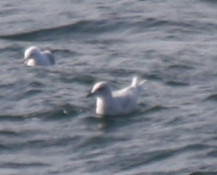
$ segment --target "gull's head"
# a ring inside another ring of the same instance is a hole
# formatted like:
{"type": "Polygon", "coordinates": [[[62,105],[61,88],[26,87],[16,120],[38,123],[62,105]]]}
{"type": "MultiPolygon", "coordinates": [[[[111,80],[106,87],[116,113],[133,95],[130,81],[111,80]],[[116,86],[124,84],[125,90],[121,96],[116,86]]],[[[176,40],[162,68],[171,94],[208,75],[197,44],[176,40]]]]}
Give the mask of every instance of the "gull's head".
{"type": "Polygon", "coordinates": [[[88,94],[87,97],[95,95],[95,96],[102,97],[108,95],[106,94],[111,94],[111,91],[109,83],[105,81],[100,82],[96,83],[88,94]]]}
{"type": "Polygon", "coordinates": [[[28,48],[27,48],[24,53],[24,58],[25,60],[30,58],[34,58],[41,54],[39,48],[35,47],[36,46],[32,46],[28,48]]]}

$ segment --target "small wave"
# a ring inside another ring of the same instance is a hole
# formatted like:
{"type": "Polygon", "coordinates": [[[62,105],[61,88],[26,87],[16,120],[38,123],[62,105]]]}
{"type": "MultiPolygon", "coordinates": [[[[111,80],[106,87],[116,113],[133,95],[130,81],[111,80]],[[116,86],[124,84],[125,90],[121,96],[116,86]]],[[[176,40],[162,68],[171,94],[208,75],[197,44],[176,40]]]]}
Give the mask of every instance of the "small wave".
{"type": "Polygon", "coordinates": [[[163,20],[155,18],[147,18],[147,19],[131,21],[127,19],[118,18],[116,19],[111,19],[89,20],[83,20],[79,21],[69,24],[59,26],[48,28],[44,28],[36,30],[23,32],[21,33],[9,34],[1,35],[0,38],[8,40],[14,40],[29,41],[36,40],[45,41],[54,40],[54,38],[64,38],[62,39],[68,38],[71,34],[74,37],[78,37],[79,34],[84,35],[99,34],[107,32],[113,32],[124,31],[127,29],[135,29],[139,31],[143,31],[145,27],[145,29],[168,26],[169,27],[174,26],[179,28],[183,27],[184,29],[189,28],[192,30],[192,28],[204,28],[208,26],[212,29],[217,26],[213,24],[207,24],[201,23],[197,21],[185,21],[179,22],[175,21],[163,20]]]}
{"type": "MultiPolygon", "coordinates": [[[[193,28],[197,29],[197,30],[202,28],[209,27],[213,29],[214,29],[215,24],[210,23],[206,23],[199,21],[194,21],[190,20],[180,21],[168,20],[164,20],[156,18],[146,18],[145,20],[138,22],[137,21],[137,26],[139,26],[139,24],[144,25],[142,26],[148,28],[159,27],[175,27],[176,31],[178,29],[182,31],[183,30],[191,29],[193,28]]],[[[142,27],[141,25],[140,27],[142,27]]],[[[173,29],[175,28],[171,28],[173,29]]]]}
{"type": "Polygon", "coordinates": [[[172,86],[187,86],[190,84],[188,83],[187,83],[179,81],[170,80],[166,82],[167,85],[172,86]]]}
{"type": "Polygon", "coordinates": [[[213,94],[209,95],[209,96],[205,98],[205,101],[217,101],[217,94],[213,94]]]}
{"type": "Polygon", "coordinates": [[[48,166],[50,165],[45,163],[39,162],[6,162],[8,163],[4,163],[0,165],[1,166],[5,168],[23,168],[32,167],[30,168],[35,167],[41,167],[48,166]]]}
{"type": "Polygon", "coordinates": [[[17,132],[8,130],[1,130],[0,133],[0,135],[5,135],[3,136],[11,137],[15,136],[15,137],[19,134],[17,132]]]}
{"type": "Polygon", "coordinates": [[[137,167],[143,166],[144,164],[146,165],[155,163],[161,161],[165,159],[169,159],[169,158],[174,156],[176,153],[176,151],[170,150],[162,150],[158,151],[153,151],[148,153],[144,153],[136,154],[138,153],[133,154],[131,153],[127,154],[123,157],[121,159],[121,157],[116,160],[118,162],[113,162],[118,165],[119,165],[120,170],[126,170],[137,167]]]}
{"type": "Polygon", "coordinates": [[[3,151],[11,151],[11,148],[9,147],[7,146],[9,145],[1,144],[0,145],[0,150],[3,151]]]}
{"type": "Polygon", "coordinates": [[[186,20],[186,23],[184,22],[169,20],[164,20],[156,18],[146,18],[148,19],[144,19],[146,20],[141,23],[144,25],[146,26],[144,27],[151,27],[149,28],[156,27],[160,27],[171,26],[186,27],[190,27],[192,23],[189,22],[189,24],[186,20]]]}
{"type": "Polygon", "coordinates": [[[39,118],[45,120],[56,120],[63,119],[67,117],[67,118],[73,116],[74,116],[80,113],[81,109],[82,108],[74,106],[67,104],[65,104],[65,105],[53,107],[54,109],[49,110],[45,111],[37,111],[28,113],[12,114],[4,114],[0,115],[0,121],[20,121],[33,118],[39,118]]]}
{"type": "MultiPolygon", "coordinates": [[[[64,137],[50,138],[43,138],[39,139],[35,138],[35,139],[30,136],[36,134],[36,132],[31,132],[33,133],[28,134],[29,139],[27,139],[16,141],[7,142],[3,144],[0,144],[0,150],[3,151],[13,151],[15,152],[24,150],[28,148],[35,149],[41,149],[47,147],[55,147],[55,148],[64,146],[65,145],[69,145],[75,142],[81,138],[78,136],[74,136],[70,137],[68,136],[64,137]]],[[[23,134],[19,134],[19,137],[23,137],[23,134]]],[[[38,134],[38,131],[37,132],[38,134]]]]}
{"type": "Polygon", "coordinates": [[[85,34],[89,34],[106,32],[111,31],[118,29],[124,25],[125,25],[122,21],[116,20],[110,20],[104,19],[102,20],[85,20],[76,22],[72,24],[69,24],[50,28],[46,28],[33,31],[31,31],[20,33],[5,35],[0,36],[0,38],[10,40],[22,40],[26,41],[33,40],[41,40],[39,41],[48,40],[53,40],[54,37],[59,37],[60,35],[62,39],[65,36],[69,37],[69,34],[77,33],[85,34]]]}
{"type": "Polygon", "coordinates": [[[36,89],[31,89],[27,90],[23,95],[23,98],[25,98],[38,94],[42,92],[42,90],[36,89]]]}
{"type": "Polygon", "coordinates": [[[178,150],[180,151],[178,152],[190,151],[205,150],[210,148],[210,146],[206,144],[198,143],[195,143],[191,144],[184,146],[178,150]]]}
{"type": "Polygon", "coordinates": [[[201,2],[208,3],[211,5],[214,4],[212,5],[216,5],[217,1],[215,0],[200,0],[201,2]]]}
{"type": "Polygon", "coordinates": [[[12,115],[7,114],[9,115],[5,114],[6,115],[2,114],[4,115],[0,115],[0,121],[21,121],[25,119],[26,117],[27,116],[20,114],[22,115],[16,115],[10,114],[12,115]]]}
{"type": "Polygon", "coordinates": [[[145,113],[149,113],[158,112],[163,110],[167,110],[171,108],[170,107],[166,107],[161,105],[156,105],[151,107],[147,109],[146,109],[145,113]]]}
{"type": "Polygon", "coordinates": [[[168,69],[172,69],[184,71],[182,70],[190,70],[194,69],[194,67],[189,65],[181,65],[175,64],[177,65],[172,65],[168,67],[168,69]]]}
{"type": "Polygon", "coordinates": [[[199,172],[194,172],[188,175],[216,175],[217,173],[217,171],[197,171],[199,172]]]}

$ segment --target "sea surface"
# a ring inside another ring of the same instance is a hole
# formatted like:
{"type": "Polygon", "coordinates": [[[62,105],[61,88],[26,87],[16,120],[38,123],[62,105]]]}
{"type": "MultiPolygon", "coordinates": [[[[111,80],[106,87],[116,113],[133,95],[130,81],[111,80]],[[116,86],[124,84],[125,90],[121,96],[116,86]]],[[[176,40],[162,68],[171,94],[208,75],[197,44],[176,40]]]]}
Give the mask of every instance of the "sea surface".
{"type": "Polygon", "coordinates": [[[133,175],[217,175],[217,0],[111,0],[106,1],[98,0],[15,0],[0,0],[0,8],[0,114],[0,175],[133,175]],[[95,114],[95,98],[86,98],[87,93],[96,81],[109,81],[114,90],[128,86],[135,75],[147,80],[138,102],[138,106],[134,113],[126,116],[119,116],[103,118],[97,118],[95,114]],[[56,65],[49,67],[28,67],[23,64],[23,55],[25,48],[33,45],[37,46],[43,49],[48,48],[52,50],[56,59],[56,65]]]}

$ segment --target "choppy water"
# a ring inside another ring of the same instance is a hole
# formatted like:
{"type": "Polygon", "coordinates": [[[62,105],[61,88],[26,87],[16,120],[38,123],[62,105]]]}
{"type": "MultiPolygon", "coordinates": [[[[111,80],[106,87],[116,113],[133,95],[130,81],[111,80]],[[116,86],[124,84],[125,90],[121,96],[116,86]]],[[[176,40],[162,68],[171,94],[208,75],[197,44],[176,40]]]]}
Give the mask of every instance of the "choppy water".
{"type": "Polygon", "coordinates": [[[107,1],[93,0],[89,1],[81,0],[56,0],[20,1],[6,0],[0,2],[1,10],[0,27],[0,66],[1,70],[0,79],[0,158],[0,175],[41,174],[47,175],[54,174],[87,174],[150,175],[217,175],[217,49],[217,2],[213,0],[164,0],[134,0],[107,1]],[[111,81],[115,89],[127,86],[135,74],[148,80],[140,99],[137,111],[132,115],[106,119],[95,119],[94,113],[95,99],[85,99],[86,93],[96,81],[104,80],[111,81]],[[57,65],[50,67],[25,67],[22,62],[24,48],[33,45],[52,49],[56,58],[57,65]]]}

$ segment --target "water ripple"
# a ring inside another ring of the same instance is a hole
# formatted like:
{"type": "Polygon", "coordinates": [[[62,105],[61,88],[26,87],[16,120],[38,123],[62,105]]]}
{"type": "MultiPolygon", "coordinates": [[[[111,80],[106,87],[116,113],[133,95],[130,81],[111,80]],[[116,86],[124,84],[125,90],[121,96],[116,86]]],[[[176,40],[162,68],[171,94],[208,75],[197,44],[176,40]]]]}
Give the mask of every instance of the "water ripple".
{"type": "Polygon", "coordinates": [[[28,168],[40,168],[49,166],[49,164],[40,162],[9,162],[7,163],[2,163],[1,162],[0,167],[5,168],[19,169],[28,168]]]}

